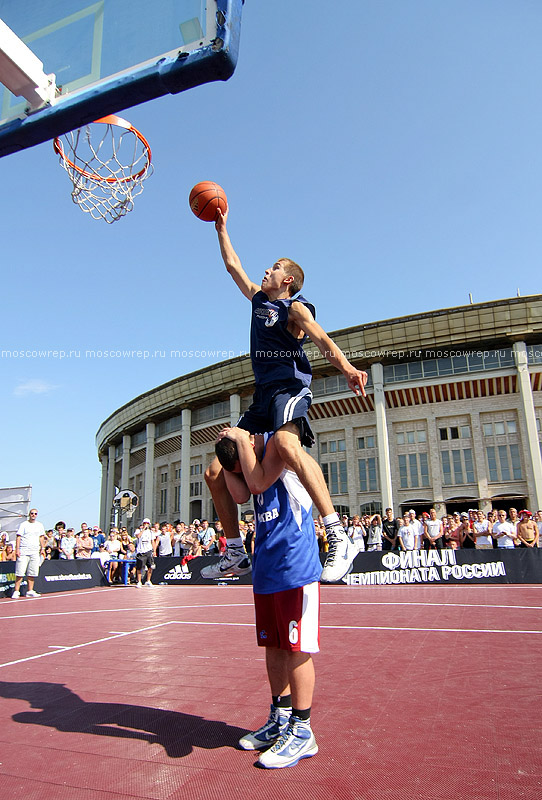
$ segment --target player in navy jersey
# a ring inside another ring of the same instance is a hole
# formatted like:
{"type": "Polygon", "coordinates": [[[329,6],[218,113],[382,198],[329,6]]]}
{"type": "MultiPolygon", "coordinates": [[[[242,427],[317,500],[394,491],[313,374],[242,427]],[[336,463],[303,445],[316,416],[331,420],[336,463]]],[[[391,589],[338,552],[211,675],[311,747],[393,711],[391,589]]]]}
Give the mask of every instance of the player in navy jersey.
{"type": "MultiPolygon", "coordinates": [[[[308,413],[312,398],[310,387],[312,376],[309,361],[302,347],[308,335],[329,362],[343,373],[355,394],[365,394],[366,373],[356,369],[315,320],[313,306],[298,294],[302,288],[304,277],[301,267],[289,259],[280,259],[266,270],[260,286],[251,281],[244,270],[227,232],[228,209],[225,214],[217,213],[216,228],[222,257],[227,270],[242,293],[252,304],[251,341],[251,358],[256,383],[253,403],[237,424],[253,434],[275,431],[275,446],[282,461],[296,473],[323,518],[329,548],[322,576],[322,581],[338,581],[348,572],[357,553],[340,523],[319,465],[302,447],[312,445],[314,438],[309,424],[308,413]]],[[[239,535],[236,505],[228,490],[221,466],[216,458],[206,471],[205,478],[228,540],[228,548],[220,561],[202,570],[203,577],[216,578],[226,574],[242,574],[251,569],[239,535]]]]}
{"type": "Polygon", "coordinates": [[[301,759],[317,754],[318,748],[309,722],[315,682],[312,654],[319,650],[319,580],[321,569],[310,498],[295,473],[286,469],[276,449],[276,436],[255,436],[255,447],[248,432],[240,428],[231,428],[222,432],[216,446],[216,452],[225,470],[226,483],[235,500],[242,504],[254,493],[256,529],[253,563],[253,585],[258,645],[265,647],[266,664],[272,699],[270,715],[263,727],[244,735],[238,744],[245,750],[266,750],[257,761],[262,767],[273,768],[292,766],[301,759]]]}

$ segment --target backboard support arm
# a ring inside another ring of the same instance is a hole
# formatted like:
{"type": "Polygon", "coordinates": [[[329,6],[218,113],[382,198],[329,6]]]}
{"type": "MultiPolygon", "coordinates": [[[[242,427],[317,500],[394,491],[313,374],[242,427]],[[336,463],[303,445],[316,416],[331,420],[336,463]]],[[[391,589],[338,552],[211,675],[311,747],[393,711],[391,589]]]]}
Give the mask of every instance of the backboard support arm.
{"type": "Polygon", "coordinates": [[[0,82],[14,95],[24,97],[28,102],[31,110],[37,109],[45,104],[52,104],[56,94],[55,74],[46,75],[43,69],[43,64],[26,44],[0,19],[0,82]]]}

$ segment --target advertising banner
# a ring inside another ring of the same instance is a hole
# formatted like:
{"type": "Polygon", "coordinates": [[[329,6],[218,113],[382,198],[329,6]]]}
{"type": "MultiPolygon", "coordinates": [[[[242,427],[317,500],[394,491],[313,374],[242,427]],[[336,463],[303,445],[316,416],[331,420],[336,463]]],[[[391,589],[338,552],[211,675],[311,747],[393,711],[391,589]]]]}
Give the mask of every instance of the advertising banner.
{"type": "Polygon", "coordinates": [[[201,570],[206,566],[219,561],[219,556],[205,556],[192,559],[183,565],[180,558],[166,556],[156,558],[156,567],[151,578],[153,584],[212,585],[252,585],[251,572],[242,576],[224,576],[214,579],[206,579],[201,576],[201,570]]]}
{"type": "MultiPolygon", "coordinates": [[[[361,552],[355,559],[352,572],[337,583],[357,586],[441,583],[453,584],[462,583],[542,583],[542,549],[530,549],[517,548],[510,550],[503,549],[485,550],[443,550],[396,552],[361,552]]],[[[218,557],[201,557],[188,561],[184,566],[179,558],[163,557],[157,559],[152,581],[157,584],[208,585],[251,585],[251,574],[235,577],[223,577],[209,580],[201,577],[201,569],[207,565],[219,561],[218,557]]],[[[326,557],[322,553],[321,561],[326,557]]]]}
{"type": "MultiPolygon", "coordinates": [[[[35,590],[41,594],[78,589],[86,589],[98,586],[104,586],[108,584],[98,559],[81,559],[79,560],[45,560],[42,564],[38,575],[35,580],[35,590]]],[[[15,562],[0,562],[0,594],[10,596],[14,587],[15,577],[15,562]]],[[[26,577],[21,583],[21,595],[25,595],[27,584],[26,577]]]]}
{"type": "Polygon", "coordinates": [[[534,549],[520,548],[508,549],[488,550],[465,549],[461,550],[400,551],[368,552],[359,554],[355,559],[352,571],[341,581],[348,585],[357,586],[444,583],[450,584],[495,583],[542,583],[542,549],[534,549]]]}

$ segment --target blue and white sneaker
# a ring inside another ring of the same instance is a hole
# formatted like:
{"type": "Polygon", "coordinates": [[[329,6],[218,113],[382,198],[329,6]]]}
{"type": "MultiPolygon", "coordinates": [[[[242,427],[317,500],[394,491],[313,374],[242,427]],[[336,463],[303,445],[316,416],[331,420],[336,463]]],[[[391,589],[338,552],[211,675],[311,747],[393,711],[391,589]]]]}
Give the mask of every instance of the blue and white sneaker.
{"type": "Polygon", "coordinates": [[[270,713],[267,722],[256,731],[245,734],[239,741],[239,746],[245,750],[257,750],[269,748],[281,735],[287,728],[291,713],[291,708],[278,708],[271,704],[270,709],[270,713]]]}
{"type": "Polygon", "coordinates": [[[292,716],[286,730],[269,750],[261,754],[257,762],[260,766],[270,769],[294,766],[302,759],[316,755],[319,750],[309,722],[301,720],[292,716]]]}
{"type": "Polygon", "coordinates": [[[205,567],[201,571],[201,576],[206,579],[218,579],[229,576],[240,576],[246,574],[251,571],[251,564],[246,552],[243,548],[231,546],[227,546],[226,551],[222,557],[215,563],[205,567]]]}
{"type": "Polygon", "coordinates": [[[328,544],[328,551],[321,576],[321,582],[335,582],[339,581],[352,570],[353,562],[358,552],[357,548],[339,523],[336,523],[325,531],[328,544]]]}

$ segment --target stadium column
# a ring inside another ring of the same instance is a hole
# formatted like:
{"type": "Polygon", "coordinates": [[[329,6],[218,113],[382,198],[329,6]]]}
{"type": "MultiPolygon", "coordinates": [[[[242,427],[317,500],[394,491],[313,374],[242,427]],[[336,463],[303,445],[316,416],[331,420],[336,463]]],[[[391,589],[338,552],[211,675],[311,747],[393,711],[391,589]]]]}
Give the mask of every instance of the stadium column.
{"type": "Polygon", "coordinates": [[[241,414],[241,399],[239,394],[233,393],[235,394],[230,395],[230,426],[235,427],[240,418],[241,414]]]}
{"type": "Polygon", "coordinates": [[[382,510],[388,507],[394,508],[391,475],[391,468],[386,415],[383,373],[383,367],[381,363],[374,363],[371,367],[371,372],[374,392],[373,397],[374,402],[377,436],[378,461],[379,477],[381,493],[382,510]]]}
{"type": "Polygon", "coordinates": [[[108,448],[107,488],[106,495],[106,511],[105,509],[106,527],[107,531],[111,526],[113,502],[115,494],[115,445],[111,444],[108,448]]]}
{"type": "MultiPolygon", "coordinates": [[[[345,450],[344,455],[346,459],[347,495],[347,501],[348,515],[359,514],[360,510],[360,504],[358,500],[359,480],[359,471],[357,466],[356,449],[356,438],[354,434],[355,426],[352,415],[343,419],[343,427],[345,443],[345,450]]],[[[341,466],[339,462],[338,468],[340,473],[341,466]]],[[[344,487],[340,490],[344,493],[344,487]]],[[[344,513],[344,509],[341,509],[341,513],[344,513]]]]}
{"type": "Polygon", "coordinates": [[[513,351],[517,370],[523,420],[527,434],[527,443],[530,459],[531,470],[526,464],[528,470],[527,479],[529,490],[529,497],[530,507],[536,510],[542,508],[542,460],[536,424],[536,417],[529,370],[526,344],[522,341],[513,343],[513,351]]]}
{"type": "Polygon", "coordinates": [[[142,518],[148,517],[154,523],[154,456],[155,434],[155,423],[149,422],[146,426],[146,446],[145,469],[144,492],[143,513],[142,518]]]}
{"type": "Polygon", "coordinates": [[[479,411],[470,410],[472,451],[476,475],[478,480],[478,484],[479,508],[487,515],[492,508],[492,503],[490,493],[485,456],[485,450],[482,432],[482,422],[479,411]]]}
{"type": "Polygon", "coordinates": [[[182,427],[181,450],[181,471],[180,518],[188,524],[190,515],[190,460],[191,438],[191,409],[185,407],[182,411],[181,423],[182,427]]]}
{"type": "Polygon", "coordinates": [[[101,457],[102,474],[101,483],[100,510],[99,524],[103,531],[108,531],[109,519],[107,509],[107,486],[108,464],[108,455],[104,453],[101,457]]]}
{"type": "Polygon", "coordinates": [[[128,489],[129,487],[130,452],[131,444],[131,436],[126,433],[123,437],[122,456],[121,479],[121,489],[128,489]]]}
{"type": "Polygon", "coordinates": [[[437,436],[434,413],[432,407],[426,408],[427,418],[427,438],[428,460],[432,479],[434,507],[439,518],[445,513],[445,506],[444,495],[441,477],[441,466],[440,462],[441,456],[437,436]]]}

